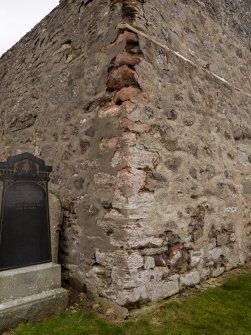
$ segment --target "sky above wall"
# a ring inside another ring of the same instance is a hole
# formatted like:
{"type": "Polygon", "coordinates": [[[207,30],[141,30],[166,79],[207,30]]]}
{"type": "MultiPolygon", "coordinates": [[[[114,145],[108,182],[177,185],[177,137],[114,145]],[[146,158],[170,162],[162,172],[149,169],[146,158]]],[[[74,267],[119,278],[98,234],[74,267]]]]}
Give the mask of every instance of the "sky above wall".
{"type": "Polygon", "coordinates": [[[0,0],[0,56],[17,42],[29,31],[38,23],[54,8],[59,4],[59,0],[0,0]]]}

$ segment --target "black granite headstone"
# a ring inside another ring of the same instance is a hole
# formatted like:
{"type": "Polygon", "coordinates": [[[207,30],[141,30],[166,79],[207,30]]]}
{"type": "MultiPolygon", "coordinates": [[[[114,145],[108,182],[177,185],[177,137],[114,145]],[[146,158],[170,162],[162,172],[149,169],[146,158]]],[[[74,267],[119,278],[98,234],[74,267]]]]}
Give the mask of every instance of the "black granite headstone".
{"type": "Polygon", "coordinates": [[[52,170],[51,166],[46,166],[44,161],[28,153],[24,153],[19,155],[7,158],[7,162],[0,163],[0,181],[2,184],[2,196],[0,224],[0,271],[3,270],[50,262],[51,261],[50,240],[49,212],[48,205],[48,187],[49,175],[52,170]]]}

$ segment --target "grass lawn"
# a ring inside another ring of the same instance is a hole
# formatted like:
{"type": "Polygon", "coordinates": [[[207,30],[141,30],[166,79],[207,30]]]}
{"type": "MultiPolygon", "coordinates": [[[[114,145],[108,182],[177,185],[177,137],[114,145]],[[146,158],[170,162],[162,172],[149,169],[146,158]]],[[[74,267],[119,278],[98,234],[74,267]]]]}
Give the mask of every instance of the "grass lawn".
{"type": "Polygon", "coordinates": [[[79,312],[72,314],[64,313],[40,323],[34,324],[21,324],[10,334],[15,335],[88,335],[171,335],[251,335],[251,274],[246,274],[236,278],[226,280],[221,287],[213,288],[198,294],[176,301],[166,302],[155,308],[151,308],[140,314],[136,320],[132,320],[121,323],[113,323],[102,319],[93,313],[79,312]]]}

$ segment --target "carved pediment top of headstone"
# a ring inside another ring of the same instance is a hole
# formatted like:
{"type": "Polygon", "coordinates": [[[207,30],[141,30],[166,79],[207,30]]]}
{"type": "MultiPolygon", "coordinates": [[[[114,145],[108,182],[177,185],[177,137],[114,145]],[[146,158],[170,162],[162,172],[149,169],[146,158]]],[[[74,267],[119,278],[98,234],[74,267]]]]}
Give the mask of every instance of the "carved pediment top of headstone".
{"type": "Polygon", "coordinates": [[[39,165],[34,162],[30,160],[26,159],[23,160],[15,163],[14,164],[14,173],[17,174],[23,175],[27,174],[31,174],[34,175],[39,173],[39,165]]]}
{"type": "Polygon", "coordinates": [[[8,157],[6,162],[0,162],[0,170],[12,170],[16,174],[22,175],[23,174],[30,174],[32,175],[37,174],[40,172],[46,172],[48,173],[52,171],[52,167],[50,166],[45,165],[45,162],[41,159],[27,152],[14,156],[8,157]]]}

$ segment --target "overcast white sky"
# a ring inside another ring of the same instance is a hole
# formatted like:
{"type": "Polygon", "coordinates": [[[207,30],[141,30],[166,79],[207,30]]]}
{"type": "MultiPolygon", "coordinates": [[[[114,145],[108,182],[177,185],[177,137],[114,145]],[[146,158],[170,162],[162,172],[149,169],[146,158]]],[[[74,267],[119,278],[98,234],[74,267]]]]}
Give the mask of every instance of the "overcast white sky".
{"type": "Polygon", "coordinates": [[[29,31],[44,17],[55,7],[59,4],[59,0],[0,0],[0,56],[18,41],[23,36],[29,31]]]}

